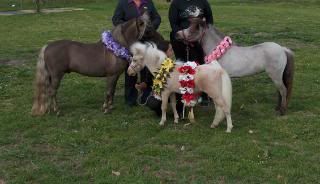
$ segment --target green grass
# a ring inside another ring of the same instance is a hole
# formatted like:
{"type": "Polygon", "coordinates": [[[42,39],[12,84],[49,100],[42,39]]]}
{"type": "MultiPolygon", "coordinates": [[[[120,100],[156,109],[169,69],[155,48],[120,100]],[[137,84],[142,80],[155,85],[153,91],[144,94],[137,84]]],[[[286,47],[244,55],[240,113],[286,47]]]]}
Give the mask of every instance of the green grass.
{"type": "MultiPolygon", "coordinates": [[[[101,111],[104,95],[105,81],[100,79],[71,74],[64,79],[59,90],[58,99],[62,112],[62,116],[48,115],[34,118],[30,116],[36,60],[39,49],[49,41],[60,39],[70,39],[85,42],[96,42],[102,29],[111,29],[111,17],[116,1],[96,1],[80,4],[71,1],[70,6],[86,8],[82,11],[51,14],[34,14],[14,16],[0,16],[0,60],[19,60],[18,64],[8,65],[0,64],[0,182],[11,183],[235,183],[319,183],[320,177],[320,94],[320,82],[319,78],[320,64],[319,2],[314,0],[294,1],[257,1],[221,0],[211,1],[216,24],[224,33],[231,35],[240,45],[250,45],[265,41],[274,41],[295,50],[296,70],[292,99],[287,116],[277,116],[274,110],[276,101],[275,88],[265,74],[233,80],[233,101],[232,116],[235,126],[231,134],[225,134],[226,124],[222,123],[218,128],[213,130],[209,128],[214,114],[214,109],[197,108],[195,113],[197,121],[195,125],[183,126],[187,121],[174,125],[170,113],[166,126],[162,128],[158,126],[159,118],[145,107],[130,108],[124,105],[123,92],[123,76],[118,83],[116,94],[116,108],[111,114],[105,115],[101,111]],[[113,175],[112,171],[120,171],[120,176],[113,175]],[[180,150],[183,145],[185,150],[180,150]]],[[[160,31],[167,39],[170,31],[167,15],[168,4],[160,0],[155,2],[163,19],[160,31]]],[[[51,6],[64,6],[59,3],[51,6]]],[[[8,1],[0,0],[2,4],[8,1]]]]}

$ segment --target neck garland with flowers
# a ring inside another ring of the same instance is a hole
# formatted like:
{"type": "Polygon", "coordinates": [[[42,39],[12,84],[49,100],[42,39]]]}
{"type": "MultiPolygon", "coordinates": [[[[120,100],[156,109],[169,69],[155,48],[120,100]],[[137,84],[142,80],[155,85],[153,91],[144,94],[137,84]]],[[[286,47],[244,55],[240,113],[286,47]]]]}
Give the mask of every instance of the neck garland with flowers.
{"type": "Polygon", "coordinates": [[[196,72],[196,70],[195,70],[198,65],[197,63],[192,61],[189,61],[185,63],[180,67],[179,66],[178,70],[181,74],[179,76],[179,80],[181,87],[179,88],[182,95],[182,102],[183,102],[185,106],[189,106],[191,107],[195,106],[197,102],[198,94],[195,94],[194,91],[195,86],[194,75],[196,72]]]}
{"type": "Polygon", "coordinates": [[[212,52],[204,58],[206,64],[208,64],[222,57],[226,52],[232,45],[232,41],[230,37],[226,36],[212,52]]]}
{"type": "Polygon", "coordinates": [[[175,64],[173,60],[169,58],[166,58],[162,63],[160,68],[158,72],[155,73],[155,77],[153,80],[153,87],[152,85],[153,94],[157,99],[161,100],[161,93],[163,90],[167,81],[167,78],[170,77],[170,74],[175,66],[175,64]]]}
{"type": "Polygon", "coordinates": [[[101,40],[105,46],[107,50],[111,51],[114,55],[128,61],[129,63],[132,59],[132,57],[128,49],[120,45],[113,37],[111,33],[111,31],[104,31],[101,36],[101,40]]]}

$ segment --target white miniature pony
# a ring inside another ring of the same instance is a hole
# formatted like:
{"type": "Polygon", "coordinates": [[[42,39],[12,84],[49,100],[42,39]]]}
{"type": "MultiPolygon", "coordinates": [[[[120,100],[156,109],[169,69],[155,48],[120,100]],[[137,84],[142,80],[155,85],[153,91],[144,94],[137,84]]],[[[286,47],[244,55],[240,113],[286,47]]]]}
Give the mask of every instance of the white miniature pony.
{"type": "MultiPolygon", "coordinates": [[[[281,115],[284,115],[287,109],[289,100],[292,90],[294,71],[294,61],[293,52],[287,48],[273,42],[267,42],[256,45],[247,47],[232,46],[218,61],[221,65],[228,73],[232,77],[241,77],[248,76],[263,72],[265,71],[274,83],[279,92],[279,100],[276,109],[279,110],[281,115]]],[[[182,39],[188,42],[200,42],[204,52],[208,57],[217,46],[224,38],[224,34],[219,31],[212,25],[207,25],[204,19],[196,18],[192,18],[190,21],[190,27],[184,30],[178,31],[176,36],[178,39],[182,39]]]]}
{"type": "MultiPolygon", "coordinates": [[[[214,61],[210,64],[196,67],[196,72],[194,76],[195,86],[195,91],[202,91],[208,94],[208,96],[212,98],[215,104],[216,111],[214,119],[211,125],[211,129],[217,127],[222,120],[226,117],[227,121],[227,128],[226,132],[230,133],[233,127],[231,117],[232,89],[231,80],[229,76],[220,65],[218,62],[214,61]]],[[[127,71],[129,75],[134,75],[138,72],[145,66],[154,74],[158,71],[162,63],[166,58],[166,54],[158,49],[154,44],[144,44],[137,42],[131,46],[130,50],[133,55],[133,59],[127,71]]],[[[164,89],[161,93],[162,103],[161,107],[162,111],[162,117],[159,124],[163,126],[166,120],[166,113],[169,96],[174,115],[174,122],[178,123],[179,116],[176,109],[176,100],[175,93],[181,93],[179,89],[180,88],[179,77],[180,73],[178,71],[179,64],[177,64],[167,79],[164,89]]],[[[190,122],[194,122],[194,118],[193,109],[191,108],[189,115],[190,122]]]]}

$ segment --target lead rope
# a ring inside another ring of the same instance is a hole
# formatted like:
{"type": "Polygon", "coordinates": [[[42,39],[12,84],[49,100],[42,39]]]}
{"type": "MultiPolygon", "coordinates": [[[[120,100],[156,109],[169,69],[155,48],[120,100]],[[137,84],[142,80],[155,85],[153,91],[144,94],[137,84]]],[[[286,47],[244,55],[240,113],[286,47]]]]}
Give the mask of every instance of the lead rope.
{"type": "MultiPolygon", "coordinates": [[[[139,95],[138,96],[136,100],[137,104],[141,106],[144,106],[146,104],[147,100],[146,101],[145,103],[141,103],[141,99],[143,95],[143,91],[142,90],[138,90],[139,95]]],[[[141,83],[141,76],[140,72],[137,72],[137,83],[141,83]]]]}
{"type": "MultiPolygon", "coordinates": [[[[186,60],[189,61],[189,54],[190,48],[188,42],[186,45],[186,60]]],[[[183,110],[182,114],[183,118],[182,116],[183,120],[185,117],[185,105],[183,102],[183,110]]]]}
{"type": "Polygon", "coordinates": [[[189,61],[189,54],[190,48],[188,42],[186,46],[186,50],[187,56],[186,54],[187,58],[186,56],[187,61],[189,61]]]}
{"type": "Polygon", "coordinates": [[[141,99],[143,95],[143,93],[144,92],[140,91],[140,95],[138,95],[137,100],[137,104],[141,106],[145,106],[147,103],[149,99],[152,95],[152,93],[151,91],[147,98],[145,102],[143,103],[141,103],[142,100],[141,99]]]}

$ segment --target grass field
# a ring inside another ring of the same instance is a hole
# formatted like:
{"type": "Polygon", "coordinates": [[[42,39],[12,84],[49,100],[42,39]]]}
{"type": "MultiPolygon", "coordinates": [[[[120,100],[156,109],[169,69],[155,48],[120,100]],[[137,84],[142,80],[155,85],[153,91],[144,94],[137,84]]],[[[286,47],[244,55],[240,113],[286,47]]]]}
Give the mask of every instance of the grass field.
{"type": "MultiPolygon", "coordinates": [[[[14,16],[0,16],[0,179],[0,183],[167,183],[320,183],[320,72],[320,32],[320,4],[318,0],[268,1],[211,0],[216,25],[241,45],[250,45],[266,41],[274,41],[295,51],[296,69],[292,99],[286,116],[277,116],[274,110],[277,98],[274,86],[265,74],[233,80],[233,101],[232,116],[235,128],[231,134],[225,134],[226,124],[222,123],[217,129],[209,129],[214,113],[213,107],[196,109],[196,124],[184,126],[188,121],[183,121],[177,125],[173,125],[173,118],[169,115],[166,127],[159,127],[158,123],[160,119],[145,107],[130,108],[124,105],[123,92],[123,76],[118,83],[116,94],[116,109],[110,114],[104,115],[101,110],[104,97],[105,80],[72,74],[66,76],[61,85],[58,96],[59,103],[62,114],[58,116],[52,114],[41,117],[30,117],[36,60],[39,49],[50,40],[69,39],[85,42],[96,42],[102,30],[111,28],[111,18],[116,0],[96,0],[89,3],[69,3],[68,6],[86,8],[82,11],[50,14],[34,14],[14,16]],[[112,171],[121,173],[116,176],[112,171]]],[[[167,15],[168,5],[164,0],[154,0],[163,20],[160,31],[167,39],[170,31],[167,15]]],[[[1,5],[5,5],[9,1],[0,0],[1,5]]],[[[7,6],[1,6],[0,10],[8,10],[7,6]]],[[[30,3],[26,3],[25,7],[33,7],[30,3]]],[[[51,7],[62,5],[52,3],[51,7]]]]}

